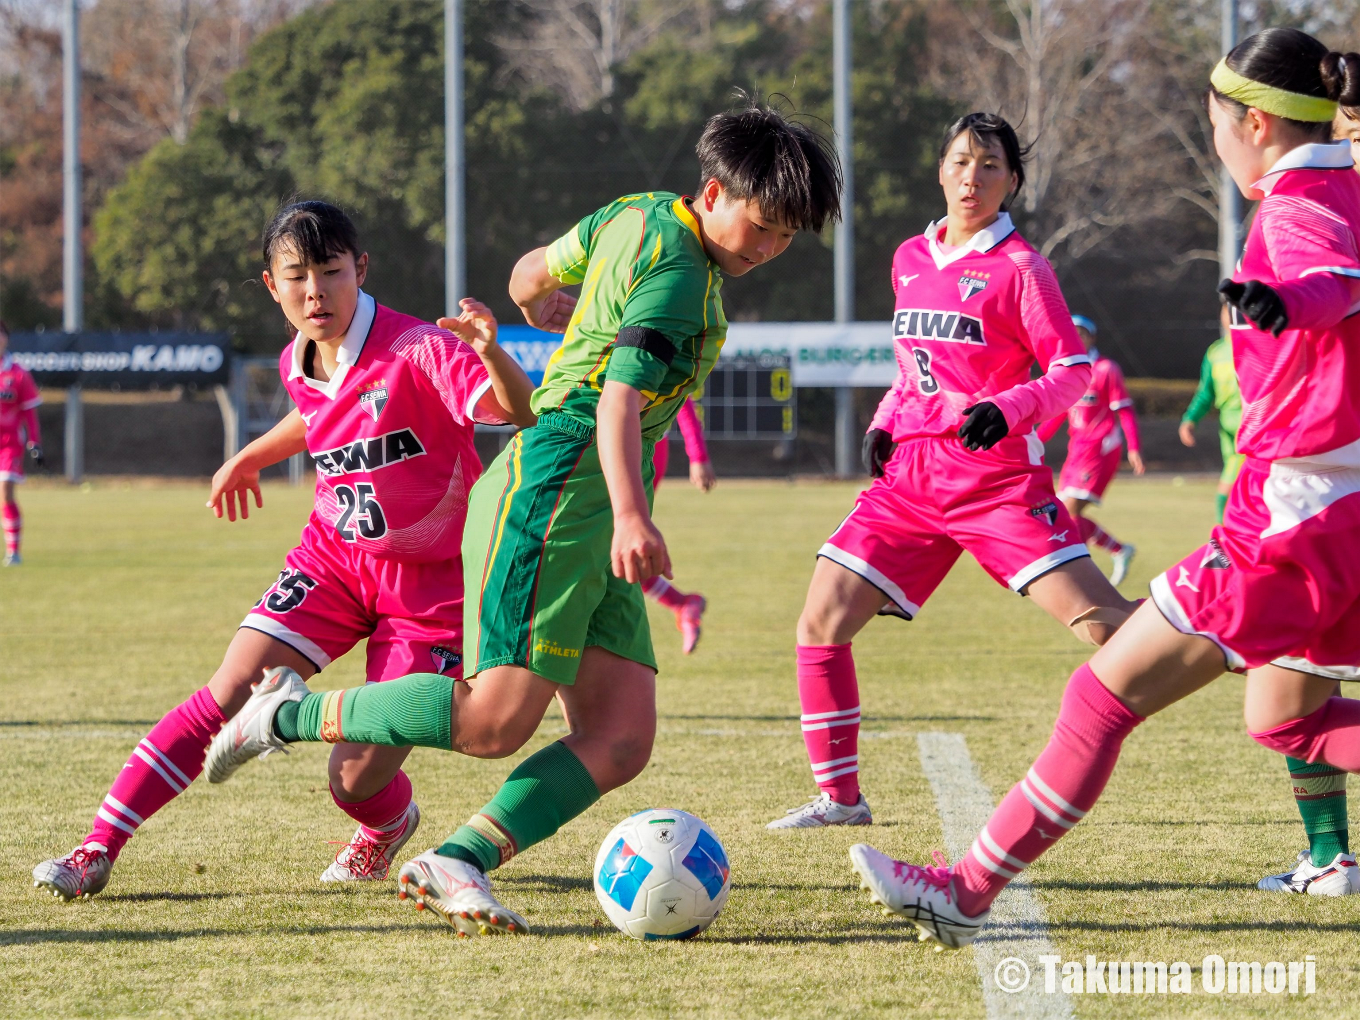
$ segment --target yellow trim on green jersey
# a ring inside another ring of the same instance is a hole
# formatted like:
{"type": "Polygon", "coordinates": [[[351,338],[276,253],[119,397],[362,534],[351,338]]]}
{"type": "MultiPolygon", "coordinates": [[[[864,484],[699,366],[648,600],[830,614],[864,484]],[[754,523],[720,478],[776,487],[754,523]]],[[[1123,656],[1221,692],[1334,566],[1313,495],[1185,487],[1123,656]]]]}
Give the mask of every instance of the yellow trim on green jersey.
{"type": "Polygon", "coordinates": [[[644,438],[657,439],[664,435],[686,398],[700,386],[711,370],[726,337],[727,324],[720,297],[721,275],[704,250],[699,224],[684,198],[672,193],[657,192],[626,196],[598,210],[548,247],[548,268],[557,279],[583,284],[582,294],[566,330],[561,348],[549,359],[542,385],[533,393],[532,407],[538,415],[557,410],[593,427],[600,390],[609,378],[630,385],[643,395],[642,429],[644,438]]]}

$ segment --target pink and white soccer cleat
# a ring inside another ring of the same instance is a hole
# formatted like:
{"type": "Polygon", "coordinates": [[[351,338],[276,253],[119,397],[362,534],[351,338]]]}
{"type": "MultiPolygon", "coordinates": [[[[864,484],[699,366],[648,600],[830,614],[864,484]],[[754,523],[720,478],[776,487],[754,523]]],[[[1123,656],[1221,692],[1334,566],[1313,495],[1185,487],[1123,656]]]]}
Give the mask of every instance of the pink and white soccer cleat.
{"type": "Polygon", "coordinates": [[[376,839],[368,834],[379,830],[367,830],[361,825],[351,839],[337,854],[335,860],[320,876],[320,882],[381,881],[387,879],[392,861],[414,834],[420,822],[420,812],[417,805],[411,802],[400,824],[376,839]]]}
{"type": "Polygon", "coordinates": [[[478,869],[464,861],[439,855],[430,849],[403,865],[399,872],[399,900],[414,899],[416,910],[432,910],[457,930],[459,937],[505,933],[527,935],[529,928],[524,918],[500,904],[491,893],[488,877],[478,869]]]}
{"type": "Polygon", "coordinates": [[[973,918],[960,911],[953,895],[952,875],[942,854],[936,854],[937,867],[919,867],[895,860],[865,844],[856,844],[849,849],[852,863],[861,880],[861,887],[871,893],[871,902],[882,907],[884,914],[897,914],[913,921],[919,930],[921,941],[936,940],[941,946],[956,949],[972,944],[989,916],[990,909],[973,918]]]}
{"type": "Polygon", "coordinates": [[[702,631],[702,617],[706,609],[706,599],[700,594],[690,594],[685,597],[683,604],[675,613],[677,627],[682,634],[682,652],[687,655],[693,653],[700,639],[702,631]]]}
{"type": "Polygon", "coordinates": [[[32,873],[34,887],[51,892],[56,897],[67,902],[72,900],[91,896],[103,890],[108,883],[112,862],[103,846],[98,844],[88,844],[77,848],[64,857],[45,861],[36,866],[32,873]]]}

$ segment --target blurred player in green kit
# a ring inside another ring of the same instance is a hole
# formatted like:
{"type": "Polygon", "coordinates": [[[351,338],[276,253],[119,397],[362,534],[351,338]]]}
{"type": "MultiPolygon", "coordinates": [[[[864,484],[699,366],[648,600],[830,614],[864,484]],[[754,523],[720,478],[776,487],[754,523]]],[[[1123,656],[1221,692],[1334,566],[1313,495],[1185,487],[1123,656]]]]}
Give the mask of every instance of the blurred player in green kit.
{"type": "Polygon", "coordinates": [[[1216,501],[1217,518],[1221,523],[1228,495],[1245,458],[1236,451],[1236,437],[1242,414],[1241,400],[1233,358],[1229,312],[1226,305],[1221,312],[1222,335],[1210,345],[1204,356],[1198,387],[1180,423],[1178,436],[1186,447],[1196,446],[1194,427],[1211,409],[1217,413],[1223,464],[1216,501]]]}

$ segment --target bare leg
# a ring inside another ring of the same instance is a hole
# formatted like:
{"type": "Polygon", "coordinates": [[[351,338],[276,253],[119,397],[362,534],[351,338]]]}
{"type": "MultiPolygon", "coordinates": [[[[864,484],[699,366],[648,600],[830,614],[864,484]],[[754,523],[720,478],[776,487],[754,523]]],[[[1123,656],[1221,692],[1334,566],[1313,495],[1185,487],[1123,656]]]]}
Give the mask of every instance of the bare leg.
{"type": "Polygon", "coordinates": [[[656,730],[655,673],[650,667],[618,656],[592,645],[584,650],[575,685],[561,687],[558,693],[571,733],[561,741],[581,760],[602,794],[626,784],[644,769],[650,757],[656,730]]]}
{"type": "Polygon", "coordinates": [[[1340,684],[1336,680],[1270,664],[1248,671],[1244,703],[1244,717],[1248,730],[1254,734],[1273,729],[1291,720],[1311,715],[1332,697],[1341,697],[1340,684]]]}
{"type": "Polygon", "coordinates": [[[857,574],[823,556],[816,560],[814,574],[797,627],[797,640],[800,645],[835,645],[848,644],[889,600],[882,591],[857,574]]]}
{"type": "Polygon", "coordinates": [[[1114,588],[1088,556],[1065,563],[1031,582],[1024,592],[1055,619],[1072,629],[1081,640],[1097,646],[1105,644],[1137,607],[1137,603],[1127,600],[1114,588]]]}
{"type": "Polygon", "coordinates": [[[330,788],[337,799],[346,803],[358,803],[373,797],[387,787],[396,776],[411,751],[412,747],[391,747],[374,745],[341,743],[334,746],[328,764],[330,788]]]}
{"type": "Polygon", "coordinates": [[[226,718],[232,718],[249,698],[252,686],[260,681],[266,668],[287,667],[294,670],[305,680],[316,673],[316,668],[307,658],[288,645],[260,631],[242,627],[233,636],[222,662],[207,686],[226,718]]]}

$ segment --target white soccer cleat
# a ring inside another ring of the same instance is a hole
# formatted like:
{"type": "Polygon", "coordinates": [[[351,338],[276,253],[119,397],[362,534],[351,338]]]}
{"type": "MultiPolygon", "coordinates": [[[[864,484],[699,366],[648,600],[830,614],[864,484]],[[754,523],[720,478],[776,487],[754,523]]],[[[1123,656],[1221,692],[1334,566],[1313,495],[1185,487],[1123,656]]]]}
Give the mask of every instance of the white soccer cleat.
{"type": "Polygon", "coordinates": [[[849,806],[842,805],[832,799],[829,793],[823,792],[805,804],[788,810],[784,816],[767,824],[767,830],[797,829],[843,825],[854,826],[871,825],[873,820],[870,808],[862,792],[856,804],[849,806]]]}
{"type": "Polygon", "coordinates": [[[6,553],[3,562],[4,567],[18,566],[22,564],[22,559],[19,553],[6,553]]]}
{"type": "Polygon", "coordinates": [[[417,910],[432,910],[457,930],[459,937],[505,933],[528,934],[529,928],[524,918],[500,904],[491,893],[488,877],[477,868],[463,861],[439,855],[430,849],[403,865],[399,872],[399,900],[413,899],[417,910]]]}
{"type": "Polygon", "coordinates": [[[964,914],[956,904],[952,889],[952,876],[947,866],[919,867],[895,860],[865,844],[855,844],[849,851],[852,863],[861,880],[861,887],[871,893],[871,902],[882,907],[884,914],[897,914],[912,920],[920,931],[920,941],[934,939],[945,947],[957,949],[972,944],[990,914],[990,908],[974,918],[964,914]]]}
{"type": "Polygon", "coordinates": [[[230,778],[239,767],[254,757],[262,758],[276,751],[287,752],[287,744],[273,733],[273,721],[283,703],[301,701],[311,691],[296,672],[286,667],[276,667],[265,671],[264,679],[254,686],[251,697],[236,716],[225,724],[210,746],[205,762],[205,769],[210,783],[221,783],[230,778]]]}
{"type": "Polygon", "coordinates": [[[88,844],[77,848],[64,857],[45,861],[33,868],[34,887],[51,892],[53,896],[67,902],[96,894],[104,889],[108,882],[112,865],[105,848],[98,844],[88,844]]]}
{"type": "Polygon", "coordinates": [[[1125,543],[1119,552],[1112,554],[1113,567],[1110,576],[1111,585],[1116,587],[1126,579],[1130,564],[1137,551],[1134,545],[1125,543]]]}
{"type": "Polygon", "coordinates": [[[338,853],[335,860],[320,876],[320,882],[381,881],[387,879],[392,861],[400,850],[411,838],[419,825],[420,813],[417,805],[412,801],[400,825],[376,840],[367,835],[362,825],[348,843],[338,853]]]}
{"type": "Polygon", "coordinates": [[[1267,891],[1336,897],[1360,893],[1360,872],[1353,854],[1339,853],[1329,865],[1320,868],[1313,865],[1310,851],[1306,849],[1299,853],[1295,869],[1289,872],[1267,876],[1258,882],[1257,889],[1267,891]]]}

